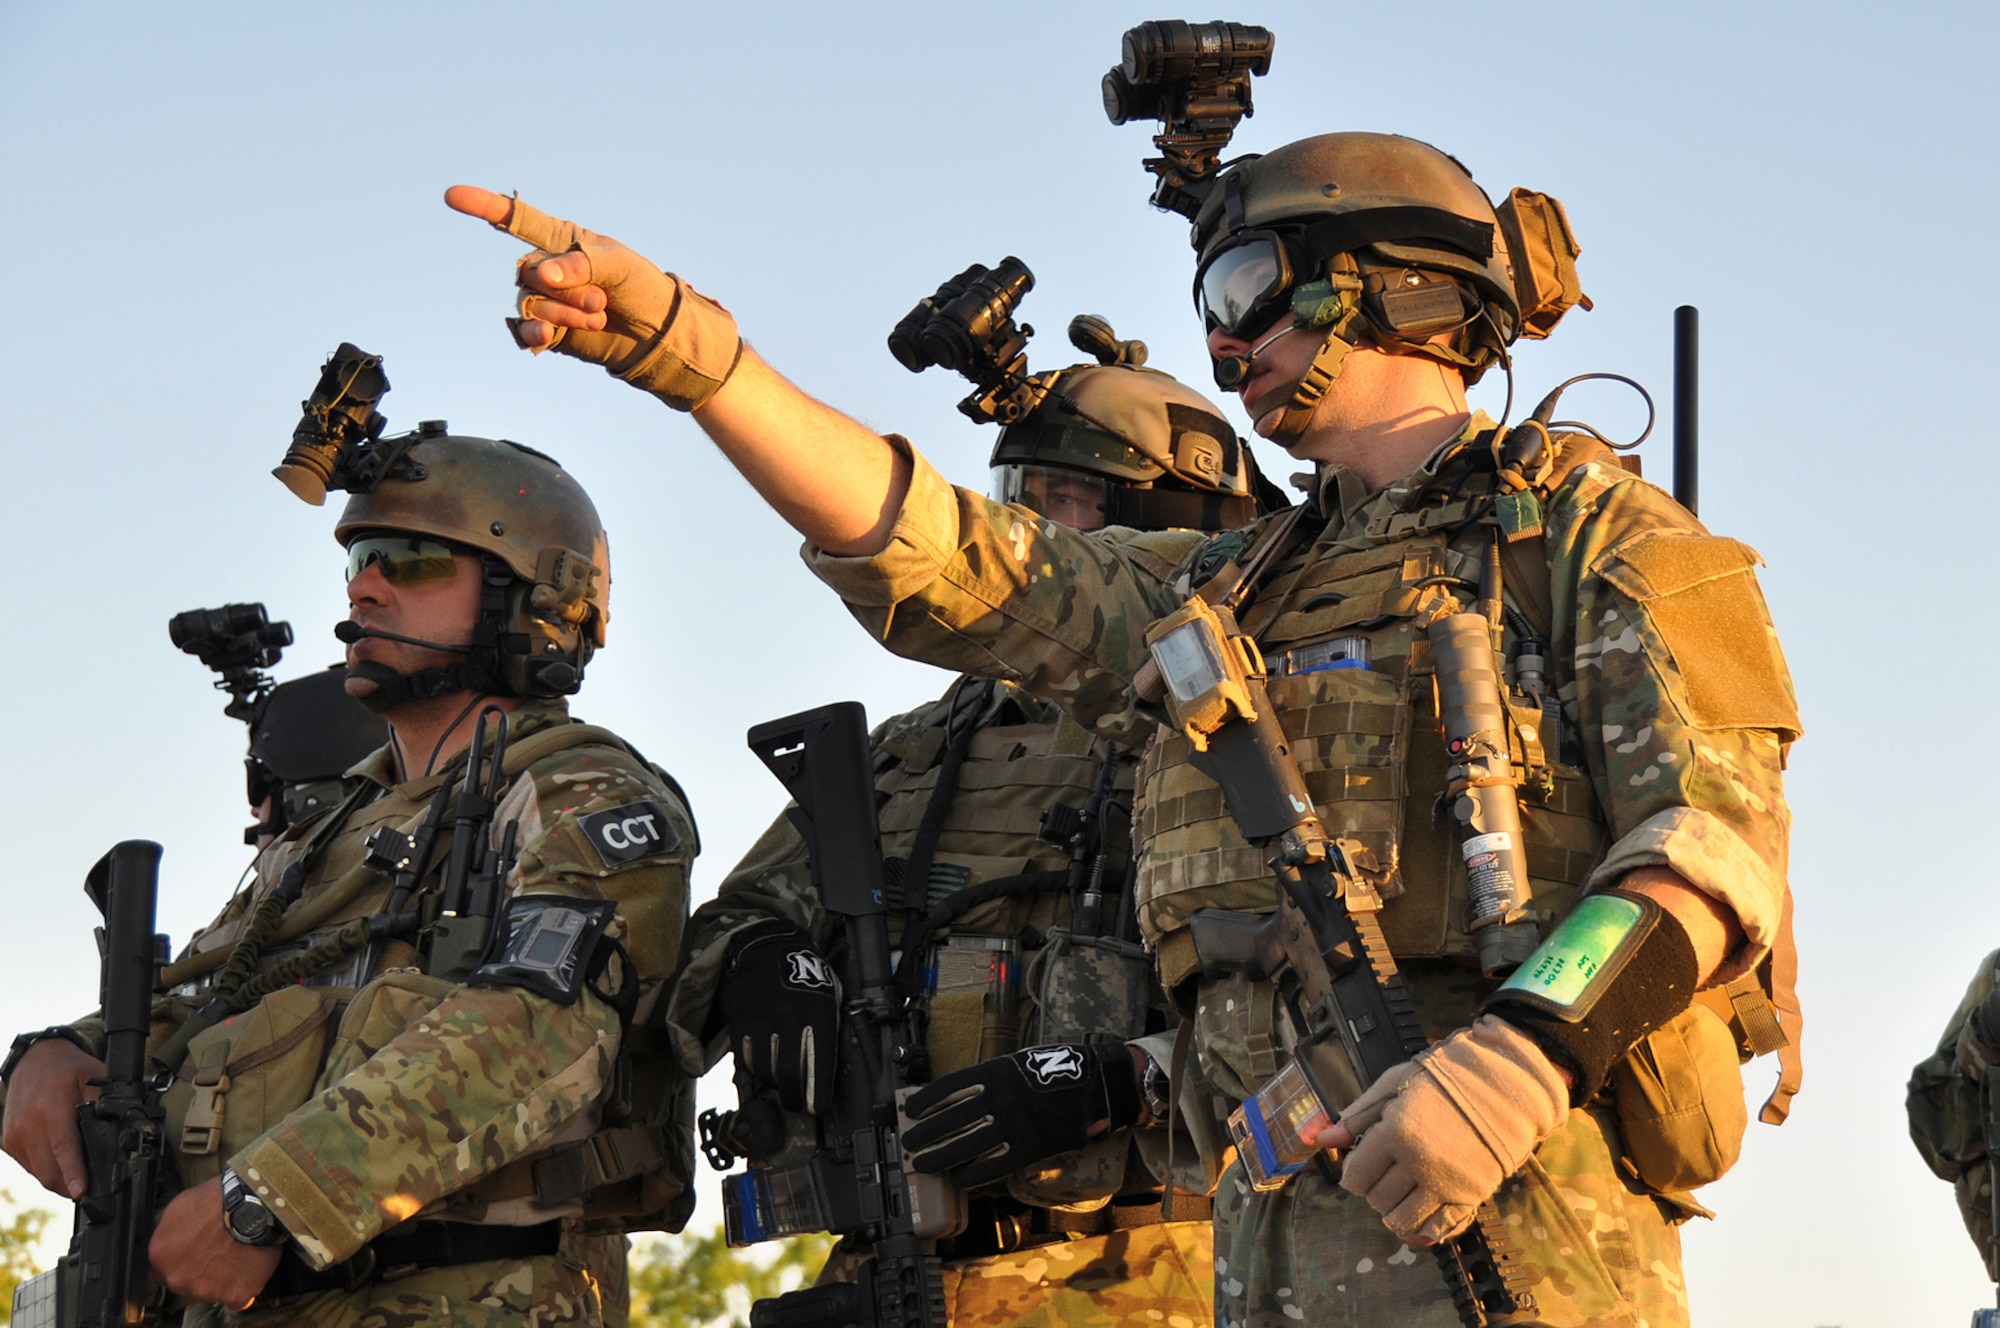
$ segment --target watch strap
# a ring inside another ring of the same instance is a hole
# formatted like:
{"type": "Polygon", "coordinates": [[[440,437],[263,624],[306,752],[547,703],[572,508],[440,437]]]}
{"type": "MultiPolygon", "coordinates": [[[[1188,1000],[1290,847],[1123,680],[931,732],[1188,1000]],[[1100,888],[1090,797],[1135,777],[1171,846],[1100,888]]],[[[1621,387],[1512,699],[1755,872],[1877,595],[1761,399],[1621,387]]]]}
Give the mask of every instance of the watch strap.
{"type": "Polygon", "coordinates": [[[99,1052],[79,1030],[67,1025],[54,1025],[38,1031],[21,1034],[14,1039],[4,1062],[0,1062],[0,1083],[8,1082],[19,1061],[34,1044],[50,1038],[59,1038],[70,1043],[94,1058],[99,1056],[99,1052]]]}

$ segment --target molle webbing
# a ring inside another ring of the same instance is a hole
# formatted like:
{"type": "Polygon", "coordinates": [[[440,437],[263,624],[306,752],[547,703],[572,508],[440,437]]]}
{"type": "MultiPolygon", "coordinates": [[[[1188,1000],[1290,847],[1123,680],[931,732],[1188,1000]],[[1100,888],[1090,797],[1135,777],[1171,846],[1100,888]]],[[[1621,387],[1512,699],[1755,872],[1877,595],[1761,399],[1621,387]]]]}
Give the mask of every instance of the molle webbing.
{"type": "MultiPolygon", "coordinates": [[[[283,921],[265,944],[274,945],[296,940],[323,925],[381,877],[374,869],[359,864],[284,912],[283,921]]],[[[550,755],[575,747],[591,745],[630,750],[625,743],[610,731],[594,725],[573,722],[538,731],[510,744],[503,767],[510,778],[550,755]]],[[[161,983],[169,988],[200,978],[223,966],[233,948],[225,945],[195,954],[162,970],[161,983]]],[[[404,830],[413,830],[428,809],[419,805],[404,830]]],[[[331,820],[321,827],[330,843],[341,823],[331,820]]],[[[364,782],[352,797],[360,799],[375,787],[364,782]]],[[[314,840],[309,840],[302,854],[313,851],[314,840]]]]}
{"type": "MultiPolygon", "coordinates": [[[[1274,675],[1269,692],[1312,797],[1334,832],[1361,841],[1385,868],[1383,927],[1396,953],[1413,958],[1472,953],[1463,924],[1464,886],[1455,843],[1432,803],[1446,764],[1432,700],[1430,651],[1420,627],[1432,617],[1474,599],[1488,543],[1479,519],[1489,507],[1492,476],[1481,470],[1484,448],[1475,440],[1459,464],[1471,469],[1460,481],[1447,472],[1436,485],[1462,484],[1461,497],[1406,525],[1414,532],[1389,540],[1392,520],[1377,518],[1368,541],[1331,542],[1327,534],[1308,552],[1292,547],[1239,618],[1269,659],[1291,648],[1353,635],[1367,641],[1367,667],[1274,675]]],[[[1141,766],[1135,841],[1145,844],[1139,898],[1148,934],[1161,952],[1161,970],[1170,985],[1194,970],[1169,940],[1199,907],[1270,909],[1276,902],[1264,856],[1236,833],[1218,788],[1189,765],[1190,745],[1179,735],[1158,738],[1141,766]]],[[[1538,914],[1559,916],[1600,858],[1609,837],[1593,789],[1581,771],[1555,770],[1522,801],[1527,858],[1538,914]]],[[[1559,485],[1578,464],[1610,453],[1598,443],[1565,437],[1540,487],[1559,485]]],[[[1538,576],[1509,578],[1527,602],[1547,599],[1548,570],[1537,544],[1538,576]]],[[[1269,528],[1251,549],[1271,548],[1269,528]]]]}

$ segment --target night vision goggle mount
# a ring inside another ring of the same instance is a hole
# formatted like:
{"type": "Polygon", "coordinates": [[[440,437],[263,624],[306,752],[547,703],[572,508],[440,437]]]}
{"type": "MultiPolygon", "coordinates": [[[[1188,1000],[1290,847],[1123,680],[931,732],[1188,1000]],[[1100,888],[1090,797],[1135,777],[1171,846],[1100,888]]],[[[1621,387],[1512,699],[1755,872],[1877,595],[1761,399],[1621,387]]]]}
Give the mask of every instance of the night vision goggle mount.
{"type": "MultiPolygon", "coordinates": [[[[1034,286],[1034,274],[1016,257],[1008,256],[992,269],[976,263],[949,280],[902,318],[887,338],[890,351],[904,367],[915,374],[935,365],[955,370],[974,383],[976,390],[958,403],[958,409],[976,423],[1015,424],[1049,398],[1053,375],[1030,376],[1026,350],[1035,328],[1012,318],[1018,304],[1034,286]]],[[[1082,313],[1071,320],[1067,330],[1071,344],[1104,366],[1143,367],[1149,352],[1143,340],[1119,340],[1110,324],[1100,316],[1082,313]]],[[[1075,404],[1059,393],[1056,399],[1078,414],[1075,404]]],[[[1118,430],[1099,424],[1105,432],[1118,436],[1118,430]]]]}
{"type": "Polygon", "coordinates": [[[934,365],[957,371],[974,383],[976,390],[957,405],[960,411],[976,423],[1013,424],[1041,403],[1044,390],[1028,377],[1026,347],[1034,327],[1014,322],[1014,310],[1034,285],[1034,274],[1016,257],[1008,256],[992,269],[976,263],[938,287],[936,292],[918,303],[890,332],[887,345],[899,363],[914,374],[934,365]]]}
{"type": "Polygon", "coordinates": [[[1219,21],[1199,24],[1170,20],[1143,23],[1127,31],[1122,38],[1121,61],[1104,76],[1101,87],[1105,112],[1113,125],[1151,118],[1164,125],[1153,141],[1162,156],[1145,160],[1144,166],[1159,179],[1150,201],[1157,207],[1193,219],[1225,166],[1220,157],[1242,119],[1254,114],[1250,79],[1268,73],[1274,42],[1273,33],[1259,26],[1219,21]]]}
{"type": "Polygon", "coordinates": [[[220,675],[214,686],[232,696],[223,713],[246,723],[253,721],[258,706],[276,686],[266,670],[278,664],[284,648],[294,643],[293,633],[289,622],[271,622],[263,603],[243,603],[181,612],[169,619],[168,630],[174,645],[220,675]]]}
{"type": "Polygon", "coordinates": [[[298,496],[314,506],[323,505],[328,490],[370,493],[391,473],[422,479],[422,467],[405,456],[409,449],[425,435],[423,430],[382,439],[387,420],[375,407],[391,388],[380,358],[343,341],[324,364],[312,393],[302,404],[302,414],[285,456],[272,473],[298,496]]]}

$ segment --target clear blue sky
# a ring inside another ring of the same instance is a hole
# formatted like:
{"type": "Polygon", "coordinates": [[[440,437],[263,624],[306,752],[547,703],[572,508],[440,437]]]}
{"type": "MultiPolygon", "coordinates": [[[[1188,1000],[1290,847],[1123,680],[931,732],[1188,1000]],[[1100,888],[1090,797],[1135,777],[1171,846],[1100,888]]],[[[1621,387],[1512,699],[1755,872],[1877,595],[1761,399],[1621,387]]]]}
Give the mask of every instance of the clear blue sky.
{"type": "MultiPolygon", "coordinates": [[[[6,404],[0,534],[21,620],[0,660],[10,711],[0,834],[13,847],[0,1029],[32,1028],[91,1005],[95,970],[80,875],[111,840],[141,834],[167,843],[163,919],[178,940],[209,915],[242,870],[241,731],[163,630],[174,610],[258,598],[299,628],[286,675],[336,658],[328,628],[344,608],[329,511],[304,508],[269,477],[321,360],[342,339],[386,355],[394,425],[441,416],[463,431],[515,437],[558,455],[598,497],[617,562],[610,650],[594,665],[578,711],[624,730],[687,784],[705,832],[698,888],[709,890],[781,801],[741,738],[752,722],[848,695],[882,715],[934,695],[942,675],[879,653],[796,561],[795,542],[684,420],[578,364],[515,354],[501,329],[515,244],[442,208],[440,190],[459,180],[505,189],[627,241],[724,301],[763,351],[811,391],[918,442],[957,479],[981,485],[988,438],[954,414],[955,383],[902,372],[881,339],[914,300],[966,264],[1018,253],[1041,279],[1024,313],[1043,328],[1039,364],[1066,362],[1057,328],[1087,310],[1152,343],[1157,364],[1205,384],[1182,222],[1146,208],[1145,133],[1103,122],[1096,86],[1124,28],[1156,12],[1112,5],[41,5],[0,2],[0,252],[8,256],[0,373],[6,404]]],[[[1903,1140],[1901,1085],[2000,926],[1989,903],[1993,625],[1971,582],[1991,560],[1987,314],[1996,305],[1991,6],[1484,4],[1445,0],[1417,7],[1270,3],[1229,16],[1272,26],[1280,41],[1241,150],[1344,127],[1408,132],[1450,149],[1496,195],[1519,183],[1567,202],[1596,307],[1519,356],[1524,396],[1591,368],[1667,386],[1672,306],[1704,311],[1704,519],[1758,547],[1809,725],[1791,772],[1809,1079],[1791,1126],[1754,1129],[1740,1170],[1708,1196],[1722,1219],[1686,1229],[1691,1293],[1700,1324],[1865,1328],[1960,1320],[1987,1290],[1949,1199],[1903,1140]]],[[[1618,433],[1639,417],[1617,389],[1591,388],[1572,409],[1618,433]]]]}

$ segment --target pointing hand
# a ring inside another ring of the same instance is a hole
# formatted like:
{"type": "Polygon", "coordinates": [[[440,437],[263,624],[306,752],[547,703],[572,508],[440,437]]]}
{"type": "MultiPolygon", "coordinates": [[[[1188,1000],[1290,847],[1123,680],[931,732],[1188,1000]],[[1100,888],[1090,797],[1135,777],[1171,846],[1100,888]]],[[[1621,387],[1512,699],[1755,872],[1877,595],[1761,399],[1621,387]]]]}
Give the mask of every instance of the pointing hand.
{"type": "Polygon", "coordinates": [[[533,246],[517,263],[517,317],[507,320],[517,344],[535,353],[550,349],[589,362],[683,410],[697,410],[724,384],[740,357],[741,343],[733,318],[722,307],[614,239],[551,216],[519,200],[471,186],[457,184],[446,191],[445,201],[453,210],[482,219],[533,246]]]}

